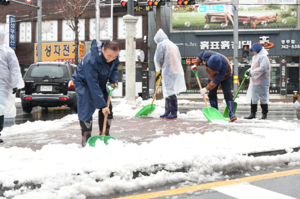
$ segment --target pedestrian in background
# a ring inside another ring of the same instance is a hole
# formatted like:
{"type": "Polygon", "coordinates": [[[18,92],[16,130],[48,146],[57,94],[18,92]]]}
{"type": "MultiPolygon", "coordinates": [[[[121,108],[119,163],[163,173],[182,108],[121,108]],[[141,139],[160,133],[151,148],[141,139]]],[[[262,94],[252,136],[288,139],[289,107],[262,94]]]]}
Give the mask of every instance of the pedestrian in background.
{"type": "MultiPolygon", "coordinates": [[[[15,53],[10,47],[4,44],[5,37],[4,30],[0,28],[0,133],[3,129],[4,125],[4,116],[5,110],[11,94],[15,95],[17,91],[17,89],[20,89],[24,87],[24,83],[22,79],[22,75],[21,75],[19,63],[15,53]]],[[[0,139],[0,143],[4,142],[2,141],[4,140],[0,139]]]]}
{"type": "Polygon", "coordinates": [[[118,67],[120,63],[118,56],[121,48],[119,43],[111,41],[104,43],[100,41],[93,40],[90,51],[86,53],[76,69],[72,77],[77,95],[77,106],[79,121],[82,133],[82,146],[85,146],[91,134],[92,128],[92,116],[97,108],[98,110],[98,120],[100,135],[103,129],[104,115],[108,115],[106,127],[106,135],[109,135],[110,126],[113,118],[112,107],[111,103],[107,106],[108,90],[107,86],[108,79],[111,84],[111,87],[118,87],[118,67]]]}
{"type": "Polygon", "coordinates": [[[208,74],[210,82],[206,87],[201,89],[200,91],[203,96],[207,91],[209,91],[208,95],[211,107],[218,109],[218,105],[217,90],[220,84],[221,84],[225,100],[229,111],[230,121],[232,122],[238,119],[234,114],[234,104],[232,92],[231,93],[232,87],[232,81],[231,66],[228,58],[221,54],[213,51],[202,51],[198,56],[192,68],[193,69],[199,65],[206,64],[206,71],[208,74]]]}
{"type": "Polygon", "coordinates": [[[184,77],[184,73],[183,68],[181,62],[181,55],[177,46],[173,42],[169,40],[167,36],[162,29],[159,29],[154,38],[154,40],[157,44],[157,48],[154,57],[154,61],[157,72],[162,71],[162,79],[163,95],[165,99],[165,113],[159,117],[161,118],[170,119],[176,119],[177,117],[178,106],[177,99],[176,95],[181,92],[186,92],[186,85],[184,77]]]}
{"type": "Polygon", "coordinates": [[[267,56],[268,55],[268,51],[263,48],[261,44],[257,43],[254,43],[250,49],[250,50],[254,55],[252,59],[252,63],[251,68],[246,71],[249,76],[251,77],[250,84],[247,91],[247,96],[246,96],[249,103],[251,100],[251,112],[250,116],[244,118],[247,119],[252,119],[256,118],[257,106],[259,100],[261,105],[262,111],[262,118],[260,119],[267,119],[268,107],[269,97],[270,75],[270,64],[269,60],[267,56]]]}

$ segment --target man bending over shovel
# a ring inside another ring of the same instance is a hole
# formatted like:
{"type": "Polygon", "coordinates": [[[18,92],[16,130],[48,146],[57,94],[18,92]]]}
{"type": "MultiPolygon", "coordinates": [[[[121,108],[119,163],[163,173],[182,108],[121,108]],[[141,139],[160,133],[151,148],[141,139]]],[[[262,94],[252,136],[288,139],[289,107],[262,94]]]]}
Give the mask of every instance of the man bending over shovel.
{"type": "Polygon", "coordinates": [[[206,87],[201,89],[200,91],[203,96],[207,91],[209,91],[208,95],[211,107],[215,107],[218,111],[218,106],[217,91],[219,84],[221,84],[224,95],[225,100],[229,111],[230,121],[232,122],[238,119],[234,114],[234,105],[233,96],[231,92],[232,84],[232,80],[231,67],[228,58],[221,54],[213,51],[203,51],[197,57],[196,61],[192,67],[193,70],[199,65],[206,64],[206,71],[208,74],[210,82],[206,87]]]}
{"type": "Polygon", "coordinates": [[[95,109],[100,109],[98,113],[98,122],[101,136],[103,127],[104,117],[108,113],[106,128],[106,135],[109,135],[109,131],[112,119],[113,119],[112,106],[110,102],[109,109],[107,104],[108,92],[106,85],[108,80],[111,84],[111,87],[118,87],[118,67],[120,63],[118,57],[121,48],[119,43],[115,42],[109,42],[103,43],[100,41],[93,40],[90,51],[86,53],[76,69],[72,77],[77,95],[77,105],[78,115],[82,133],[82,146],[85,146],[88,140],[91,136],[93,116],[95,109]]]}

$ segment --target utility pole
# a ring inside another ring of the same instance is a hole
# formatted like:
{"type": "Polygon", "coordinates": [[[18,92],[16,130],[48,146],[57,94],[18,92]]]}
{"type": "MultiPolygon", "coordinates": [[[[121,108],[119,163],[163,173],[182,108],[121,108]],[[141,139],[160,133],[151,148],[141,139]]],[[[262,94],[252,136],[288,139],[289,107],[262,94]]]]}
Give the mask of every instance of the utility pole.
{"type": "Polygon", "coordinates": [[[109,40],[113,41],[113,0],[111,0],[111,39],[109,40]]]}
{"type": "Polygon", "coordinates": [[[128,0],[127,13],[128,14],[134,16],[134,4],[133,0],[128,0]]]}
{"type": "Polygon", "coordinates": [[[100,41],[100,0],[96,0],[96,6],[95,4],[96,10],[96,40],[99,41],[100,41]]]}
{"type": "Polygon", "coordinates": [[[38,8],[39,6],[38,11],[38,62],[42,62],[42,30],[41,32],[42,28],[42,0],[38,0],[38,8]]]}
{"type": "Polygon", "coordinates": [[[238,88],[238,63],[239,65],[238,56],[238,46],[239,48],[238,39],[238,10],[239,0],[238,0],[234,2],[233,5],[235,7],[234,24],[234,68],[233,72],[234,88],[234,93],[236,93],[238,88]]]}
{"type": "MultiPolygon", "coordinates": [[[[156,5],[156,33],[161,27],[161,9],[159,4],[157,7],[156,5]]],[[[156,96],[156,99],[162,99],[162,93],[160,89],[159,89],[156,96]]],[[[160,87],[160,85],[158,85],[156,86],[160,87]]],[[[155,84],[156,85],[156,81],[155,84]]]]}

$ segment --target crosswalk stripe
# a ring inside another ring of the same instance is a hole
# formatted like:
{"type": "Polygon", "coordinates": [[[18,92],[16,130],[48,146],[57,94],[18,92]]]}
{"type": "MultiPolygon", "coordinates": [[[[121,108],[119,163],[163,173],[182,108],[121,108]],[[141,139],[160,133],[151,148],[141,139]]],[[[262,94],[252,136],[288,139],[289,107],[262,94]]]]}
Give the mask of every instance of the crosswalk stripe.
{"type": "MultiPolygon", "coordinates": [[[[280,172],[264,174],[260,175],[241,178],[237,180],[231,180],[215,182],[204,184],[197,185],[170,190],[167,190],[158,192],[146,193],[138,195],[136,195],[121,197],[118,199],[146,199],[162,197],[180,194],[186,193],[189,191],[196,191],[214,188],[217,187],[226,186],[248,182],[258,181],[263,180],[275,178],[292,175],[300,174],[300,169],[296,169],[294,170],[282,171],[280,172]]],[[[250,198],[253,199],[255,198],[250,198]]]]}
{"type": "Polygon", "coordinates": [[[227,195],[230,196],[234,197],[238,199],[264,199],[268,198],[273,199],[297,199],[295,198],[278,193],[265,189],[252,185],[248,183],[239,183],[241,184],[236,184],[232,185],[217,187],[211,189],[227,195]]]}

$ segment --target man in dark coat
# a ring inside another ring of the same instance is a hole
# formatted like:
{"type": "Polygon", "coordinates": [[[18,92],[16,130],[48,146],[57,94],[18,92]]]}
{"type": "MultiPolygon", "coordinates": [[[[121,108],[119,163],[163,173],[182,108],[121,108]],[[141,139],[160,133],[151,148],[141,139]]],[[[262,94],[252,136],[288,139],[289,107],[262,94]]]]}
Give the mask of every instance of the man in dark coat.
{"type": "Polygon", "coordinates": [[[231,92],[232,83],[232,79],[231,68],[228,58],[221,54],[213,51],[204,51],[199,54],[197,58],[194,66],[192,66],[192,69],[202,64],[206,64],[206,71],[208,74],[210,82],[206,87],[200,90],[201,94],[205,94],[208,90],[209,91],[208,95],[211,106],[218,110],[218,106],[217,91],[219,84],[221,84],[224,95],[225,100],[228,108],[231,122],[232,122],[238,119],[234,114],[234,105],[233,96],[231,92]]]}
{"type": "Polygon", "coordinates": [[[120,47],[119,43],[113,41],[104,43],[100,41],[93,40],[90,51],[86,53],[72,76],[77,94],[77,103],[78,117],[79,117],[82,134],[82,145],[85,146],[90,136],[91,138],[92,125],[94,110],[99,109],[98,116],[98,120],[100,136],[103,128],[104,115],[108,114],[106,135],[109,135],[109,131],[112,119],[113,119],[112,106],[111,104],[107,107],[108,90],[106,86],[108,79],[111,84],[111,87],[118,87],[118,67],[120,63],[118,57],[121,48],[120,47]]]}

